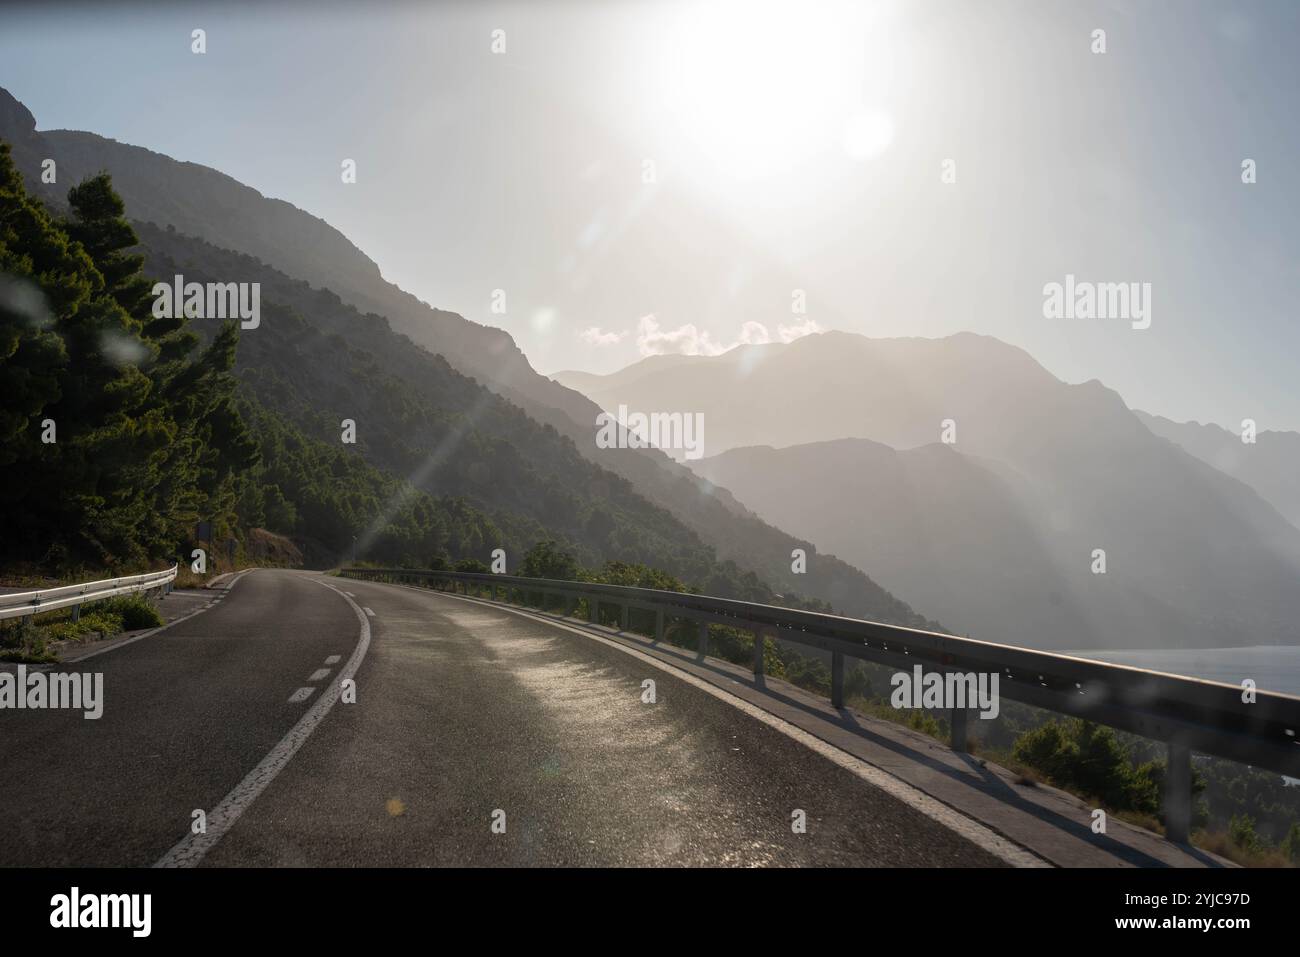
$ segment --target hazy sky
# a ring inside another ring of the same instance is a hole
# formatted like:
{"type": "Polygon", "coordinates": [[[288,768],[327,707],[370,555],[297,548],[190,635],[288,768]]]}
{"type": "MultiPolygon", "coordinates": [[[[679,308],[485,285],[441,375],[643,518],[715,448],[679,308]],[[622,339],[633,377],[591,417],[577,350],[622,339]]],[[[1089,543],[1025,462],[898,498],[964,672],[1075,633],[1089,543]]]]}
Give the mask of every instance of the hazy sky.
{"type": "Polygon", "coordinates": [[[1300,430],[1298,287],[1300,283],[1300,4],[1283,2],[983,3],[636,3],[610,1],[518,5],[209,5],[177,4],[0,7],[0,82],[36,114],[39,129],[82,128],[212,167],[329,220],[378,263],[384,275],[430,303],[509,330],[539,370],[613,370],[657,349],[716,350],[738,342],[826,328],[889,336],[984,332],[1023,347],[1064,380],[1101,379],[1137,407],[1175,418],[1300,430]],[[1151,328],[1136,331],[1125,319],[1045,319],[1043,287],[1070,274],[1081,281],[1151,283],[1151,328]],[[190,52],[192,29],[207,30],[207,54],[190,52]],[[358,183],[341,183],[342,159],[357,160],[358,183]],[[1256,161],[1258,183],[1242,184],[1242,160],[1256,161]],[[793,290],[806,290],[807,314],[792,313],[793,290]],[[491,313],[493,290],[505,289],[506,314],[491,313]],[[1092,53],[1094,29],[1105,30],[1106,53],[1092,53]],[[494,29],[505,30],[505,53],[492,53],[494,29]],[[942,182],[946,159],[957,181],[942,182]]]}

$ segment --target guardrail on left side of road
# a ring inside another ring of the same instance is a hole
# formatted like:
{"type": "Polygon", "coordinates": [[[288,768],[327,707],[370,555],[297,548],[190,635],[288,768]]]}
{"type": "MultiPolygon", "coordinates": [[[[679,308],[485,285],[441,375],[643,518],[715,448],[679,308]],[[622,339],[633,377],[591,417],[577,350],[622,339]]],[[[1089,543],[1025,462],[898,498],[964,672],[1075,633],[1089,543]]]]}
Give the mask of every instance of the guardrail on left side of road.
{"type": "Polygon", "coordinates": [[[179,566],[174,565],[168,570],[32,591],[0,595],[0,620],[16,618],[29,618],[37,614],[72,606],[76,615],[83,604],[125,594],[144,592],[158,589],[163,596],[170,592],[179,566]]]}

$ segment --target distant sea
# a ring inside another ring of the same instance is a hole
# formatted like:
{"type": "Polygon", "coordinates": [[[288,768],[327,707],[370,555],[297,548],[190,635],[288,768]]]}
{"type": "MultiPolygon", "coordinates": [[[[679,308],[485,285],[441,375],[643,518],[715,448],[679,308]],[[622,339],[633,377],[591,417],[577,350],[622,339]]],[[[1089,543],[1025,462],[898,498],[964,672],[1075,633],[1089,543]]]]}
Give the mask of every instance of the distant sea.
{"type": "Polygon", "coordinates": [[[1244,679],[1251,678],[1259,690],[1279,692],[1300,696],[1300,647],[1256,646],[1233,648],[1180,650],[1132,650],[1067,652],[1075,656],[1226,683],[1239,686],[1244,679]]]}

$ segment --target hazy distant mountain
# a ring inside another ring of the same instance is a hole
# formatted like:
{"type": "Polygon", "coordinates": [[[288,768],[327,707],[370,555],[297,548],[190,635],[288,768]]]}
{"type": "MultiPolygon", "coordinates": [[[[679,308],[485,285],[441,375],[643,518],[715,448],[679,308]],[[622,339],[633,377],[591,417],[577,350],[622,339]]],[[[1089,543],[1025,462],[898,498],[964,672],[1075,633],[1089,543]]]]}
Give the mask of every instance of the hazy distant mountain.
{"type": "MultiPolygon", "coordinates": [[[[1022,586],[1064,602],[1059,627],[1032,643],[1048,646],[1153,647],[1300,642],[1300,533],[1248,487],[1151,432],[1114,392],[1094,381],[1075,386],[1058,381],[1022,350],[988,337],[962,334],[942,339],[876,339],[830,332],[784,344],[743,346],[715,358],[656,356],[611,375],[585,379],[557,376],[583,386],[603,408],[704,413],[706,455],[752,445],[800,448],[741,467],[726,459],[701,467],[767,519],[861,565],[884,583],[907,582],[931,564],[937,578],[952,574],[951,593],[970,613],[939,611],[948,627],[973,631],[1002,605],[1003,631],[1024,635],[1041,618],[1042,603],[1020,597],[1022,586]],[[952,420],[957,457],[919,449],[899,476],[850,480],[835,470],[885,469],[888,461],[846,462],[808,444],[861,437],[899,450],[931,445],[941,438],[946,420],[952,420]],[[883,536],[889,548],[851,550],[829,528],[865,513],[871,517],[855,534],[883,536]],[[984,542],[990,561],[1010,563],[1005,576],[974,568],[980,548],[935,559],[934,553],[962,538],[984,542]],[[902,522],[895,511],[938,509],[943,521],[902,522]],[[1106,550],[1107,574],[1091,574],[1093,549],[1106,550]],[[1070,588],[1044,576],[1045,554],[1070,588]],[[978,457],[984,472],[1002,479],[1002,486],[972,471],[977,464],[961,457],[978,457]],[[982,587],[997,588],[997,599],[969,595],[982,587]],[[779,497],[803,496],[803,512],[779,497]],[[960,476],[925,475],[928,467],[960,476]]],[[[901,597],[922,604],[918,595],[897,584],[901,597]]]]}
{"type": "Polygon", "coordinates": [[[939,441],[943,419],[958,419],[958,448],[973,452],[976,446],[997,448],[1023,441],[1002,423],[1024,421],[1027,415],[1045,419],[1052,410],[1019,409],[1020,400],[1038,395],[1056,402],[1068,395],[1071,402],[1120,400],[1099,385],[1063,386],[1026,353],[990,337],[962,334],[943,339],[872,339],[837,331],[802,338],[790,344],[743,345],[716,357],[655,355],[605,377],[559,372],[552,378],[578,388],[607,411],[625,403],[631,411],[702,411],[706,422],[706,454],[717,454],[731,448],[767,444],[775,447],[847,437],[870,438],[900,449],[939,441]],[[999,381],[1015,388],[997,388],[999,381]]]}
{"type": "Polygon", "coordinates": [[[1087,597],[1078,593],[1092,585],[1087,567],[1062,568],[1023,509],[1014,479],[998,475],[996,467],[935,444],[901,452],[864,439],[846,439],[779,449],[760,447],[736,449],[694,464],[700,474],[729,488],[745,503],[783,529],[797,529],[830,552],[874,573],[882,585],[964,632],[983,639],[1030,645],[1060,644],[1053,636],[1070,635],[1069,645],[1105,644],[1089,620],[1087,597]]]}
{"type": "Polygon", "coordinates": [[[1137,411],[1136,415],[1156,434],[1168,439],[1217,469],[1249,485],[1280,512],[1292,525],[1300,527],[1300,433],[1285,431],[1259,431],[1253,444],[1243,443],[1240,436],[1216,425],[1191,422],[1176,423],[1166,418],[1137,411]]]}

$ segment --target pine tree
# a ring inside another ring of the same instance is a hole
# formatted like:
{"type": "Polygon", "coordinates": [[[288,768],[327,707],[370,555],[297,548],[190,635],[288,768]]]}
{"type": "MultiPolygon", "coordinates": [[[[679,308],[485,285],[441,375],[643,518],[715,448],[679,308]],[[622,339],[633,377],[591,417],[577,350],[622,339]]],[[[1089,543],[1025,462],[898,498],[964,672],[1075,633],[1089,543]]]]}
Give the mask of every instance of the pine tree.
{"type": "Polygon", "coordinates": [[[58,564],[67,561],[120,567],[172,555],[198,517],[216,519],[229,533],[239,492],[258,454],[235,403],[233,367],[239,333],[231,323],[196,357],[198,339],[181,318],[152,316],[151,283],[141,272],[143,257],[131,250],[139,242],[107,174],[91,177],[69,191],[71,220],[60,222],[26,192],[7,145],[0,142],[0,441],[0,459],[6,477],[0,497],[0,535],[5,558],[58,564]],[[53,421],[55,442],[41,442],[44,421],[53,421]]]}

